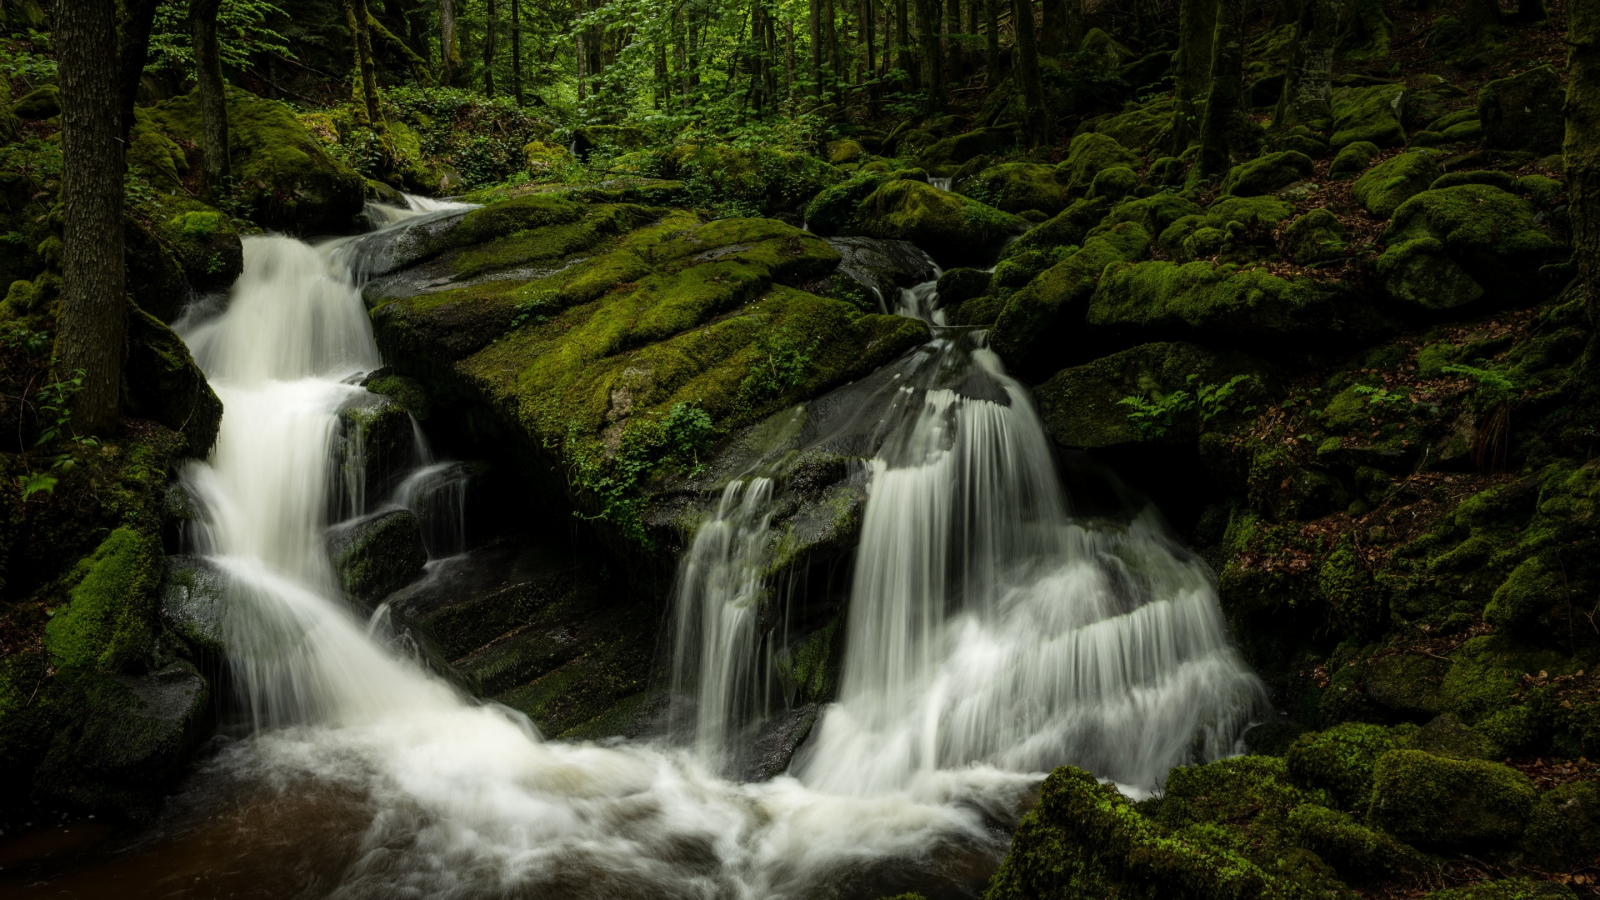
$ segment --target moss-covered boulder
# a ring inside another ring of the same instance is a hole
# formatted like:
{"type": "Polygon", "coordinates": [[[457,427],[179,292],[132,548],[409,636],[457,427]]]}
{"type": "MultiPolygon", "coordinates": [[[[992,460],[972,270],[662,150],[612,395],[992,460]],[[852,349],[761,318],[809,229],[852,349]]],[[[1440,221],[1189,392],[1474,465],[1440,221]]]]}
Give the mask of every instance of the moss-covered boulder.
{"type": "Polygon", "coordinates": [[[765,215],[801,210],[824,189],[845,180],[845,173],[818,157],[770,148],[743,149],[717,145],[679,145],[663,154],[660,161],[660,175],[682,181],[698,203],[731,203],[747,214],[765,215]]]}
{"type": "Polygon", "coordinates": [[[1559,252],[1559,244],[1534,223],[1530,204],[1490,185],[1470,184],[1419,193],[1397,208],[1383,237],[1387,247],[1377,266],[1392,296],[1430,308],[1460,305],[1460,300],[1452,301],[1450,292],[1472,291],[1468,280],[1488,290],[1514,291],[1513,296],[1535,300],[1555,287],[1541,276],[1540,268],[1559,252]]]}
{"type": "Polygon", "coordinates": [[[1380,756],[1403,745],[1386,727],[1362,723],[1344,723],[1321,732],[1302,735],[1288,750],[1285,756],[1289,772],[1296,782],[1306,787],[1327,791],[1336,806],[1343,809],[1365,809],[1372,790],[1374,766],[1380,756]]]}
{"type": "Polygon", "coordinates": [[[45,120],[60,115],[61,111],[58,86],[51,84],[46,84],[38,87],[18,98],[10,107],[11,114],[22,120],[45,120]]]}
{"type": "Polygon", "coordinates": [[[1524,151],[1545,155],[1561,152],[1565,131],[1563,108],[1565,92],[1560,75],[1553,66],[1545,65],[1517,75],[1488,82],[1479,91],[1477,117],[1481,123],[1485,146],[1494,149],[1524,151]]]}
{"type": "Polygon", "coordinates": [[[804,223],[807,229],[817,234],[827,236],[858,233],[860,229],[860,210],[863,203],[881,185],[890,179],[884,174],[872,172],[860,172],[818,192],[805,208],[804,223]]]}
{"type": "MultiPolygon", "coordinates": [[[[1084,246],[1053,265],[1007,299],[990,335],[991,346],[1013,367],[1030,372],[1048,374],[1068,362],[1072,354],[1067,344],[1074,339],[1073,330],[1080,331],[1089,303],[1103,271],[1112,265],[1141,257],[1151,242],[1148,233],[1134,222],[1116,224],[1084,242],[1084,246]]],[[[1015,254],[1007,258],[1018,258],[1023,254],[1015,254]]],[[[1025,251],[1042,254],[1050,251],[1025,251]]]]}
{"type": "Polygon", "coordinates": [[[1112,202],[1117,202],[1135,193],[1139,185],[1139,178],[1132,168],[1122,166],[1114,166],[1100,171],[1094,178],[1085,196],[1089,199],[1103,198],[1112,202]]]}
{"type": "Polygon", "coordinates": [[[991,273],[976,269],[956,267],[945,271],[938,277],[937,291],[942,304],[953,307],[987,292],[991,278],[991,273]]]}
{"type": "MultiPolygon", "coordinates": [[[[1210,258],[1222,263],[1253,263],[1273,253],[1272,235],[1279,224],[1288,221],[1294,214],[1296,208],[1287,202],[1268,196],[1247,197],[1223,196],[1200,213],[1179,216],[1157,234],[1157,246],[1168,260],[1182,262],[1210,258]]],[[[1181,207],[1171,206],[1173,212],[1181,207]]]]}
{"type": "Polygon", "coordinates": [[[1298,217],[1284,230],[1283,237],[1284,248],[1290,259],[1298,265],[1307,266],[1339,259],[1345,255],[1346,229],[1334,214],[1323,208],[1318,208],[1298,217]]]}
{"type": "Polygon", "coordinates": [[[1039,210],[1050,215],[1058,214],[1067,204],[1062,186],[1056,179],[1057,171],[1051,167],[1032,163],[1007,163],[987,168],[975,176],[955,185],[958,192],[1008,213],[1019,213],[1031,210],[1039,210]]]}
{"type": "Polygon", "coordinates": [[[1355,141],[1344,146],[1336,155],[1329,168],[1329,175],[1333,178],[1346,178],[1358,175],[1364,171],[1382,151],[1377,145],[1369,141],[1355,141]]]}
{"type": "Polygon", "coordinates": [[[1138,155],[1127,149],[1110,136],[1092,132],[1076,136],[1070,143],[1066,159],[1057,166],[1057,180],[1064,185],[1068,196],[1074,198],[1082,197],[1087,193],[1096,175],[1106,169],[1119,166],[1137,170],[1142,168],[1142,161],[1138,155]]]}
{"type": "Polygon", "coordinates": [[[556,176],[566,167],[574,163],[575,159],[567,148],[547,141],[534,141],[527,144],[523,151],[526,162],[526,170],[530,178],[536,181],[548,180],[556,176]]]}
{"type": "Polygon", "coordinates": [[[1232,168],[1223,182],[1223,193],[1238,196],[1255,196],[1273,193],[1292,184],[1310,178],[1314,172],[1314,163],[1310,156],[1298,151],[1287,150],[1266,154],[1232,168]]]}
{"type": "MultiPolygon", "coordinates": [[[[953,168],[981,155],[994,155],[1010,149],[1016,144],[1017,134],[1014,128],[1001,127],[977,129],[966,133],[941,138],[922,148],[916,155],[918,164],[931,170],[938,169],[948,172],[953,168]]],[[[903,156],[907,153],[903,146],[900,151],[903,156]]]]}
{"type": "Polygon", "coordinates": [[[1170,442],[1194,439],[1202,425],[1202,412],[1194,401],[1198,389],[1227,383],[1242,374],[1252,382],[1238,391],[1237,406],[1246,405],[1246,397],[1261,386],[1258,378],[1248,378],[1265,370],[1259,362],[1238,354],[1219,354],[1189,343],[1148,343],[1083,364],[1061,370],[1038,387],[1035,392],[1047,432],[1062,446],[1095,449],[1148,441],[1170,442]]]}
{"type": "Polygon", "coordinates": [[[138,308],[129,310],[126,360],[124,365],[125,413],[133,417],[155,421],[183,435],[188,455],[203,459],[216,441],[223,411],[222,405],[181,339],[164,324],[138,308]]]}
{"type": "MultiPolygon", "coordinates": [[[[226,95],[230,132],[230,162],[234,181],[233,194],[256,222],[271,228],[300,233],[348,231],[364,203],[364,181],[359,174],[331,157],[285,105],[231,87],[226,95]]],[[[190,147],[203,144],[198,97],[193,92],[147,109],[150,121],[161,133],[190,147]]],[[[160,191],[183,190],[184,185],[155,182],[160,191]]]]}
{"type": "Polygon", "coordinates": [[[1082,245],[1089,231],[1100,224],[1111,207],[1110,202],[1104,199],[1083,199],[1073,203],[1059,214],[1032,227],[1015,240],[1005,245],[1000,253],[1002,259],[1012,255],[1035,250],[1050,250],[1060,247],[1082,245]]]}
{"type": "Polygon", "coordinates": [[[1488,846],[1521,838],[1538,796],[1530,779],[1515,770],[1490,761],[1449,759],[1417,750],[1392,750],[1379,757],[1374,767],[1369,820],[1403,840],[1433,847],[1488,846]]]}
{"type": "Polygon", "coordinates": [[[1351,185],[1351,196],[1378,218],[1389,218],[1399,206],[1413,196],[1427,190],[1441,174],[1441,170],[1430,154],[1423,150],[1394,156],[1368,171],[1351,185]]]}
{"type": "Polygon", "coordinates": [[[1402,105],[1406,89],[1402,84],[1358,87],[1339,87],[1334,89],[1331,100],[1334,117],[1333,132],[1330,143],[1336,151],[1352,143],[1366,141],[1383,148],[1404,146],[1406,139],[1406,133],[1401,123],[1402,105]]]}
{"type": "Polygon", "coordinates": [[[370,607],[421,575],[427,556],[418,519],[409,510],[394,509],[330,529],[326,539],[329,555],[342,587],[349,598],[362,605],[370,607]]]}
{"type": "Polygon", "coordinates": [[[1005,242],[1028,227],[1026,221],[977,201],[912,180],[894,180],[882,184],[862,202],[859,214],[860,233],[872,237],[912,241],[944,265],[985,264],[992,262],[1005,242]]]}
{"type": "Polygon", "coordinates": [[[1508,192],[1517,192],[1519,180],[1507,172],[1495,170],[1470,170],[1445,173],[1440,176],[1430,185],[1430,189],[1440,189],[1468,184],[1482,184],[1492,186],[1508,192]]]}

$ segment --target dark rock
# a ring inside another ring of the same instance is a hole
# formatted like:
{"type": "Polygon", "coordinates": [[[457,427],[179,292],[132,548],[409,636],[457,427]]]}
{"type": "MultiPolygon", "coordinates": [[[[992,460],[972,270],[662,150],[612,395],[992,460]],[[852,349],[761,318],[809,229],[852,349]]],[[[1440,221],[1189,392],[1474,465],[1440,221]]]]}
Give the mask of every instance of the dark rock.
{"type": "Polygon", "coordinates": [[[958,267],[947,270],[939,276],[937,286],[940,303],[950,308],[968,300],[982,295],[987,292],[990,281],[990,273],[976,269],[958,267]]]}
{"type": "Polygon", "coordinates": [[[1565,134],[1563,107],[1566,95],[1560,76],[1554,67],[1545,65],[1514,76],[1489,82],[1480,89],[1478,111],[1483,130],[1485,146],[1492,149],[1526,151],[1542,155],[1560,152],[1565,134]]]}
{"type": "Polygon", "coordinates": [[[61,111],[57,85],[43,85],[19,98],[11,107],[11,113],[18,118],[26,120],[43,120],[58,116],[61,111]]]}
{"type": "Polygon", "coordinates": [[[183,434],[188,456],[203,458],[208,454],[218,435],[223,407],[183,342],[171,329],[149,314],[137,308],[130,310],[128,322],[128,354],[125,366],[126,411],[129,415],[158,422],[183,434]]]}
{"type": "Polygon", "coordinates": [[[177,555],[167,557],[166,572],[160,587],[160,614],[165,625],[185,641],[198,657],[219,661],[225,656],[227,635],[225,628],[229,582],[227,574],[214,563],[202,557],[177,555]]]}
{"type": "Polygon", "coordinates": [[[421,575],[427,556],[417,518],[408,510],[394,509],[330,528],[326,540],[329,554],[344,591],[354,601],[367,607],[375,604],[421,575]]]}
{"type": "Polygon", "coordinates": [[[1528,777],[1507,766],[1484,760],[1450,759],[1417,750],[1393,750],[1380,757],[1374,767],[1369,820],[1403,840],[1427,847],[1491,847],[1500,842],[1514,841],[1522,835],[1537,799],[1537,792],[1528,777]]]}
{"type": "Polygon", "coordinates": [[[861,237],[830,237],[826,242],[840,254],[841,261],[834,277],[842,276],[851,280],[866,290],[873,300],[871,311],[892,311],[896,305],[899,290],[934,279],[938,270],[931,259],[914,244],[908,241],[889,240],[861,237]]]}
{"type": "Polygon", "coordinates": [[[754,738],[746,744],[734,768],[739,779],[748,782],[768,780],[787,771],[796,752],[810,734],[820,714],[820,707],[812,702],[795,708],[783,710],[775,714],[764,723],[754,738]]]}

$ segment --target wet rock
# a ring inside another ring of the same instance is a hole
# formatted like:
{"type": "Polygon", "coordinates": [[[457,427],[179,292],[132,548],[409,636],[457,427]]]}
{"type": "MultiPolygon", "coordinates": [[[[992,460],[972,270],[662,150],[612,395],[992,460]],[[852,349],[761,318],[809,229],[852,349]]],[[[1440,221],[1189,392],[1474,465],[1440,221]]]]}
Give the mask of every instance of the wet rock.
{"type": "Polygon", "coordinates": [[[990,282],[990,273],[977,269],[959,268],[948,269],[938,277],[937,289],[941,302],[948,307],[953,307],[987,292],[990,282]]]}
{"type": "Polygon", "coordinates": [[[1479,91],[1478,117],[1482,125],[1485,146],[1492,149],[1525,151],[1546,155],[1560,152],[1565,134],[1563,107],[1565,92],[1559,74],[1553,66],[1545,65],[1511,77],[1488,82],[1479,91]]]}
{"type": "Polygon", "coordinates": [[[408,510],[392,509],[349,523],[344,523],[330,528],[325,539],[330,558],[343,589],[354,602],[367,606],[375,604],[421,575],[427,556],[417,518],[408,510]]]}
{"type": "Polygon", "coordinates": [[[197,657],[212,660],[223,660],[226,650],[225,617],[227,613],[228,577],[216,564],[202,557],[177,555],[167,557],[165,574],[160,589],[160,612],[164,624],[188,644],[197,657]]]}
{"type": "Polygon", "coordinates": [[[340,426],[339,445],[334,452],[342,459],[340,479],[345,495],[341,500],[341,516],[362,515],[388,498],[399,483],[417,462],[415,427],[405,407],[380,394],[370,394],[351,401],[339,412],[340,426]]]}
{"type": "Polygon", "coordinates": [[[739,780],[747,782],[766,781],[787,771],[797,750],[810,734],[821,712],[818,704],[806,704],[799,707],[780,711],[767,720],[753,739],[746,744],[735,767],[739,780]]]}
{"type": "Polygon", "coordinates": [[[910,242],[858,237],[831,237],[826,242],[840,254],[841,262],[831,280],[845,278],[858,285],[865,291],[870,303],[861,305],[865,311],[888,312],[894,308],[899,290],[934,279],[938,270],[927,255],[910,242]]]}

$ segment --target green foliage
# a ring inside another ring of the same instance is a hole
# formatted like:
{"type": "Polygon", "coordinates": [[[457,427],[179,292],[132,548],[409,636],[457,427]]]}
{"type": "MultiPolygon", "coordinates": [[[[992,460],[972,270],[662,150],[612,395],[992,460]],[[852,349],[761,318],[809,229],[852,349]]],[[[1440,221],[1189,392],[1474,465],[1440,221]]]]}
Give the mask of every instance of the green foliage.
{"type": "Polygon", "coordinates": [[[763,332],[751,347],[752,368],[739,387],[740,396],[748,403],[752,404],[779,396],[799,384],[807,373],[814,355],[820,345],[820,339],[814,339],[804,346],[783,327],[774,332],[763,332]]]}
{"type": "Polygon", "coordinates": [[[1366,397],[1369,406],[1376,407],[1393,407],[1407,402],[1409,398],[1409,392],[1404,390],[1392,391],[1379,386],[1367,385],[1354,385],[1351,389],[1354,393],[1366,397]]]}
{"type": "Polygon", "coordinates": [[[1251,375],[1237,375],[1224,383],[1200,383],[1198,374],[1190,374],[1186,380],[1193,392],[1181,389],[1158,395],[1152,400],[1139,395],[1130,395],[1119,400],[1117,404],[1129,407],[1128,418],[1141,439],[1156,439],[1164,436],[1181,415],[1198,409],[1201,423],[1209,423],[1222,414],[1236,410],[1242,413],[1254,412],[1254,405],[1238,406],[1243,394],[1257,379],[1251,375]]]}
{"type": "MultiPolygon", "coordinates": [[[[286,19],[287,13],[269,0],[221,0],[217,15],[217,40],[224,65],[246,70],[251,66],[253,57],[263,54],[277,54],[291,60],[295,59],[284,36],[266,24],[271,20],[286,19]]],[[[191,77],[194,67],[192,36],[188,23],[188,0],[162,0],[157,9],[150,40],[147,68],[183,79],[191,77]]]]}
{"type": "Polygon", "coordinates": [[[422,156],[434,163],[448,165],[461,175],[466,189],[499,183],[526,169],[525,147],[531,142],[549,137],[551,126],[526,108],[518,107],[511,97],[488,98],[477,92],[455,88],[431,88],[399,86],[387,89],[383,96],[387,109],[418,134],[422,156]]]}
{"type": "Polygon", "coordinates": [[[689,470],[698,468],[698,455],[712,443],[713,423],[709,415],[695,404],[680,402],[670,407],[664,416],[638,416],[623,428],[616,450],[608,455],[603,446],[583,437],[581,425],[572,422],[564,449],[569,461],[569,481],[595,501],[596,511],[589,516],[575,510],[573,515],[593,521],[606,520],[642,547],[654,546],[642,522],[644,484],[665,467],[689,470]]]}
{"type": "Polygon", "coordinates": [[[1502,372],[1470,366],[1452,364],[1439,367],[1440,372],[1469,378],[1476,383],[1478,390],[1486,395],[1497,399],[1516,390],[1516,383],[1502,372]]]}

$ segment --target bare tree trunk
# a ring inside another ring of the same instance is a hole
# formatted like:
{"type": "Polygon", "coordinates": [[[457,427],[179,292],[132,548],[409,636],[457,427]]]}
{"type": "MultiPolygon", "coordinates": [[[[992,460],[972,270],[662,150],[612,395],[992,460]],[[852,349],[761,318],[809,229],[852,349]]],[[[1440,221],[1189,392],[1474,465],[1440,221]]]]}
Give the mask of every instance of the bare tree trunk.
{"type": "Polygon", "coordinates": [[[908,6],[909,0],[896,0],[896,39],[897,65],[905,73],[905,90],[914,91],[920,89],[920,81],[917,61],[913,54],[910,33],[910,19],[908,6]]]}
{"type": "Polygon", "coordinates": [[[120,37],[118,50],[121,136],[124,147],[126,147],[134,120],[135,101],[148,54],[148,45],[159,0],[124,0],[119,26],[120,37]]]}
{"type": "Polygon", "coordinates": [[[820,103],[823,93],[823,74],[822,5],[824,0],[809,0],[808,7],[809,21],[809,32],[812,86],[814,96],[820,103]]]}
{"type": "MultiPolygon", "coordinates": [[[[522,0],[510,0],[511,15],[512,65],[513,93],[516,104],[520,107],[524,102],[522,74],[522,35],[520,19],[520,8],[522,0]]],[[[661,78],[665,77],[666,64],[665,59],[665,49],[664,45],[659,48],[659,67],[661,78]]]]}
{"type": "Polygon", "coordinates": [[[1337,0],[1302,0],[1296,28],[1296,39],[1291,45],[1283,93],[1274,116],[1274,128],[1285,128],[1298,124],[1331,119],[1331,84],[1333,56],[1337,33],[1338,15],[1337,0]]]}
{"type": "Polygon", "coordinates": [[[999,35],[999,0],[983,0],[986,23],[986,47],[987,87],[991,90],[996,89],[1003,79],[1003,61],[999,35]]]}
{"type": "Polygon", "coordinates": [[[939,33],[939,0],[917,0],[921,30],[922,71],[921,87],[925,94],[925,112],[931,115],[941,111],[944,105],[944,94],[942,76],[941,44],[939,33]]]}
{"type": "Polygon", "coordinates": [[[439,82],[442,86],[451,87],[455,85],[455,79],[461,64],[459,44],[456,23],[456,0],[440,0],[441,70],[439,82]]]}
{"type": "Polygon", "coordinates": [[[1239,134],[1248,124],[1244,117],[1242,103],[1242,82],[1244,35],[1244,0],[1219,0],[1213,49],[1211,87],[1200,129],[1201,149],[1198,165],[1202,175],[1212,177],[1224,174],[1232,165],[1233,151],[1237,148],[1239,134]]]}
{"type": "Polygon", "coordinates": [[[195,59],[198,100],[202,120],[204,167],[203,195],[214,199],[232,176],[229,156],[229,132],[225,93],[217,34],[217,15],[221,0],[190,0],[189,15],[195,59]]]}
{"type": "Polygon", "coordinates": [[[1180,155],[1198,134],[1201,111],[1197,101],[1209,91],[1212,63],[1212,45],[1215,34],[1218,0],[1179,0],[1179,44],[1176,61],[1177,72],[1174,91],[1173,119],[1169,128],[1166,148],[1173,157],[1180,155]]]}
{"type": "Polygon", "coordinates": [[[876,12],[873,8],[873,0],[860,0],[860,19],[862,23],[865,48],[865,78],[871,82],[868,91],[868,106],[870,115],[877,115],[881,100],[881,87],[877,82],[877,61],[875,44],[876,12]]]}
{"type": "Polygon", "coordinates": [[[1064,49],[1068,52],[1075,52],[1080,49],[1084,38],[1084,21],[1083,0],[1062,0],[1066,25],[1065,37],[1066,45],[1064,49]]]}
{"type": "Polygon", "coordinates": [[[1573,251],[1579,272],[1577,284],[1585,300],[1592,321],[1600,323],[1600,0],[1570,0],[1566,7],[1569,21],[1568,86],[1565,105],[1566,129],[1564,146],[1565,168],[1573,251]]]}
{"type": "Polygon", "coordinates": [[[1039,65],[1032,5],[1032,0],[1013,0],[1013,13],[1016,36],[1017,65],[1016,73],[1021,83],[1025,106],[1025,128],[1027,144],[1037,148],[1049,140],[1052,127],[1044,101],[1039,65]]]}
{"type": "Polygon", "coordinates": [[[794,86],[796,67],[796,36],[793,19],[787,16],[785,20],[786,36],[785,64],[785,93],[792,101],[794,93],[794,86]]]}
{"type": "Polygon", "coordinates": [[[963,78],[964,49],[960,42],[959,37],[962,32],[960,0],[946,0],[944,29],[946,34],[945,47],[946,76],[945,84],[955,84],[963,78]]]}
{"type": "Polygon", "coordinates": [[[1062,0],[1043,0],[1042,16],[1038,36],[1038,46],[1040,54],[1050,58],[1058,57],[1064,48],[1066,25],[1066,10],[1062,0]]]}
{"type": "Polygon", "coordinates": [[[56,347],[58,379],[82,378],[81,390],[72,399],[73,426],[82,433],[106,433],[117,426],[127,317],[122,209],[124,156],[118,137],[121,123],[115,0],[72,0],[55,4],[54,38],[58,57],[61,109],[63,237],[62,260],[63,284],[56,347]]]}
{"type": "Polygon", "coordinates": [[[829,92],[834,95],[834,103],[839,101],[840,84],[844,77],[840,44],[837,33],[835,0],[823,0],[823,16],[824,36],[826,43],[828,70],[829,75],[827,87],[829,92]]]}
{"type": "Polygon", "coordinates": [[[497,47],[497,36],[496,5],[495,0],[486,0],[485,36],[484,41],[484,92],[486,96],[492,98],[495,90],[494,77],[494,66],[497,47]]]}

